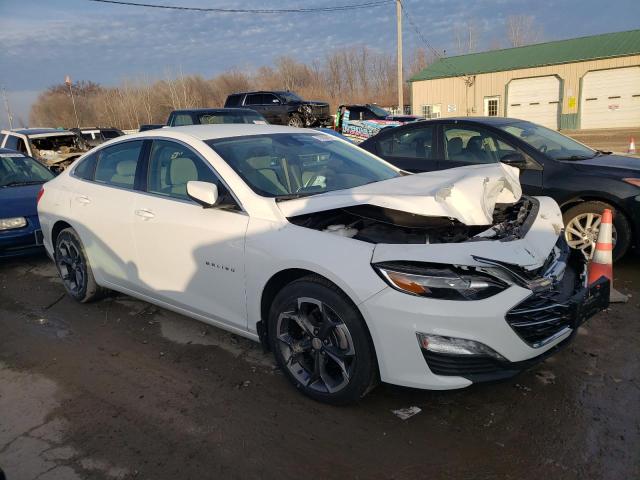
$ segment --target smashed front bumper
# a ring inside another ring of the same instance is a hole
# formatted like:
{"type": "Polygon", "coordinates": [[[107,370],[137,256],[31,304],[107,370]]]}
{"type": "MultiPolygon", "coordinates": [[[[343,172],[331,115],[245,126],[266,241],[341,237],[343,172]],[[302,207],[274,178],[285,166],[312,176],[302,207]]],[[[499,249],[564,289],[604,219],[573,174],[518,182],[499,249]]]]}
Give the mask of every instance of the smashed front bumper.
{"type": "MultiPolygon", "coordinates": [[[[609,282],[604,278],[587,288],[585,261],[577,255],[564,249],[564,239],[561,235],[547,262],[532,272],[512,264],[503,266],[522,278],[503,291],[489,298],[473,301],[451,301],[412,296],[392,289],[385,289],[364,302],[361,306],[376,346],[382,381],[417,388],[436,389],[462,388],[476,382],[507,378],[545,359],[570,342],[580,324],[608,306],[609,282]],[[487,348],[496,355],[468,354],[464,355],[427,351],[417,339],[420,334],[433,335],[442,338],[463,339],[487,348]]],[[[487,268],[501,268],[495,264],[487,268]]]]}
{"type": "Polygon", "coordinates": [[[591,286],[580,289],[566,301],[557,303],[552,300],[543,305],[536,301],[536,307],[528,307],[532,304],[528,299],[518,305],[507,314],[506,320],[525,342],[529,336],[544,336],[544,340],[531,345],[536,349],[560,338],[565,338],[540,355],[525,360],[512,362],[483,355],[457,355],[437,353],[422,349],[423,356],[431,372],[437,375],[462,377],[474,383],[506,379],[532,367],[565,347],[574,337],[579,326],[595,314],[607,308],[609,303],[609,280],[603,277],[591,286]]]}

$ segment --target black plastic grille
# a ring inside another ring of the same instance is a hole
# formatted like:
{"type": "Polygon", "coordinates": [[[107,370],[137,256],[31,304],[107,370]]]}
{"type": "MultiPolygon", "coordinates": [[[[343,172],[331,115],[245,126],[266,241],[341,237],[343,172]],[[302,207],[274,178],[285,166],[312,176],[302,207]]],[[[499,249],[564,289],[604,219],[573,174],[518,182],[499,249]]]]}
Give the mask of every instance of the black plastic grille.
{"type": "Polygon", "coordinates": [[[533,347],[541,346],[545,340],[563,330],[574,325],[574,310],[570,302],[558,302],[553,296],[545,295],[533,295],[509,311],[506,316],[506,320],[521,338],[533,347]]]}

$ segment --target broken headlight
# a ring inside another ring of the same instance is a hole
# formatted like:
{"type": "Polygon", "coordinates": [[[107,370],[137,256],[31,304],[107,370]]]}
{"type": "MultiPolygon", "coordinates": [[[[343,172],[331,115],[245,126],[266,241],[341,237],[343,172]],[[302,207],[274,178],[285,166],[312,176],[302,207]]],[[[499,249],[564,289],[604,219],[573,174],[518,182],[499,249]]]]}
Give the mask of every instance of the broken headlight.
{"type": "Polygon", "coordinates": [[[442,265],[420,264],[409,262],[385,262],[372,265],[378,273],[392,288],[408,294],[425,297],[448,300],[478,300],[490,297],[504,290],[508,285],[502,281],[489,275],[470,269],[465,269],[457,267],[450,267],[442,265]]]}

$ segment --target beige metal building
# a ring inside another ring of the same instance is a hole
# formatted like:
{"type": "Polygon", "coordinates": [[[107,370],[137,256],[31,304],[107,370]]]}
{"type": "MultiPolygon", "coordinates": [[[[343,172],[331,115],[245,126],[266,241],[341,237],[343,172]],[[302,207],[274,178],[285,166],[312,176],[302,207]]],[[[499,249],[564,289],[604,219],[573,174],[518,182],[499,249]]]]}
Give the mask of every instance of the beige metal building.
{"type": "Polygon", "coordinates": [[[441,58],[410,79],[413,113],[428,118],[463,116],[505,116],[529,120],[556,129],[640,127],[640,30],[634,30],[472,54],[441,58]]]}

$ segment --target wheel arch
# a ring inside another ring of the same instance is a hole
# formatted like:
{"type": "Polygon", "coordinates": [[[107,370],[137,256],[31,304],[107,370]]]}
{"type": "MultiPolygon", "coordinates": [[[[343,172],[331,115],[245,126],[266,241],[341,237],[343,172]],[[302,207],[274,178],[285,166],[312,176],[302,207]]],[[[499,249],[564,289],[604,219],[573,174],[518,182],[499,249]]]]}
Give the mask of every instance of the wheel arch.
{"type": "Polygon", "coordinates": [[[69,223],[63,220],[57,220],[54,224],[51,231],[51,241],[52,247],[55,252],[55,247],[57,238],[61,231],[67,228],[74,228],[69,223]]]}
{"type": "Polygon", "coordinates": [[[560,204],[560,208],[563,214],[569,209],[583,202],[595,201],[598,202],[607,203],[613,206],[618,211],[622,213],[630,224],[633,224],[633,220],[627,211],[616,198],[604,193],[587,193],[569,199],[560,204]]]}
{"type": "Polygon", "coordinates": [[[349,293],[337,283],[323,274],[304,268],[287,268],[272,275],[263,287],[260,298],[260,318],[256,325],[256,329],[262,345],[266,351],[270,351],[267,324],[270,307],[276,295],[287,285],[294,281],[307,276],[313,275],[321,278],[341,291],[351,302],[360,314],[363,319],[364,328],[368,335],[375,354],[375,345],[368,325],[362,312],[357,303],[349,293]]]}

